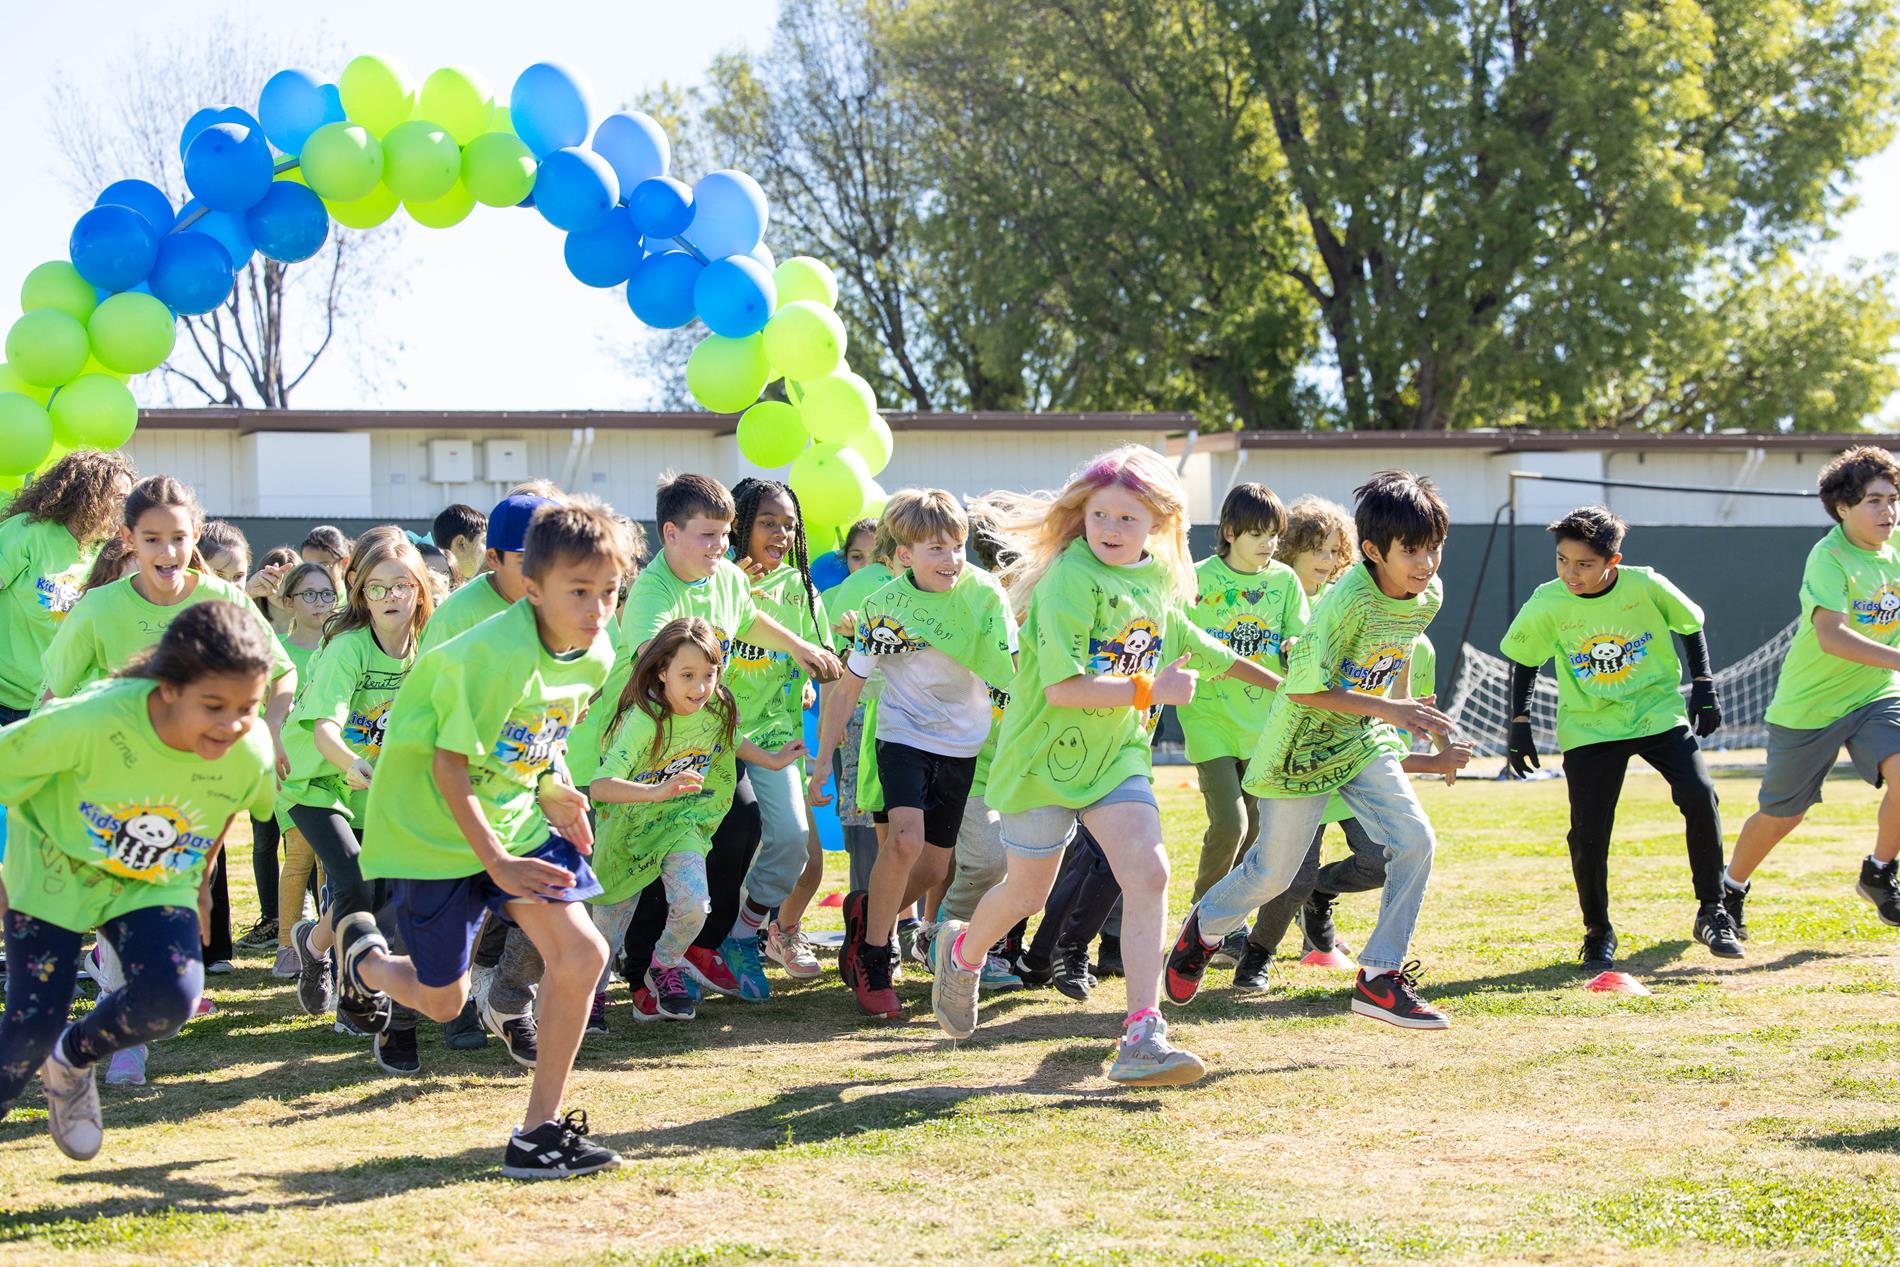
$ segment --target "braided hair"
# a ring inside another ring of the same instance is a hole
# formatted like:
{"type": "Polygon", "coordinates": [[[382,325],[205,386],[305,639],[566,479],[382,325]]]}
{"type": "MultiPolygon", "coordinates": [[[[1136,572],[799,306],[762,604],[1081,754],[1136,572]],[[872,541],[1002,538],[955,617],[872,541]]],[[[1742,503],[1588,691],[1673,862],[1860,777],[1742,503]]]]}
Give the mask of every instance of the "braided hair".
{"type": "Polygon", "coordinates": [[[732,491],[735,507],[732,534],[732,548],[738,558],[750,554],[752,532],[760,501],[767,494],[782,495],[793,508],[796,518],[791,555],[793,564],[799,571],[813,628],[822,631],[825,626],[816,613],[816,591],[810,572],[810,550],[806,535],[804,514],[797,495],[787,484],[773,480],[747,477],[734,486],[732,491]]]}

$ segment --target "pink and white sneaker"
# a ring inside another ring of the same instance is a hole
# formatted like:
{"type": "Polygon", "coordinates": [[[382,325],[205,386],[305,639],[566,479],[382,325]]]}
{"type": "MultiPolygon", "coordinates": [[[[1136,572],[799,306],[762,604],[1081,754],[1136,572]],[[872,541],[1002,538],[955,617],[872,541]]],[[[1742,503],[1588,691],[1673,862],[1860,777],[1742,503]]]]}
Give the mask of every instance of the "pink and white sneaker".
{"type": "Polygon", "coordinates": [[[780,965],[787,974],[796,980],[810,980],[822,975],[822,966],[814,954],[811,943],[799,927],[795,926],[789,931],[782,930],[777,921],[772,921],[766,928],[764,953],[767,958],[780,965]]]}

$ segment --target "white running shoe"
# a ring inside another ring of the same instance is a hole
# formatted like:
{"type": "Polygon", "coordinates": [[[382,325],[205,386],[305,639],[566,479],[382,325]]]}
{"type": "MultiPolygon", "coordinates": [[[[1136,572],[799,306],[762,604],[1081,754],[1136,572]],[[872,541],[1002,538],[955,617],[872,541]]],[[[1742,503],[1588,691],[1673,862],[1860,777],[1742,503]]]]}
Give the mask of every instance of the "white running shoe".
{"type": "Polygon", "coordinates": [[[39,1073],[48,1108],[48,1125],[56,1146],[71,1159],[86,1162],[96,1156],[102,1144],[103,1125],[93,1065],[79,1070],[68,1064],[60,1054],[65,1036],[64,1031],[42,1064],[39,1073]]]}
{"type": "Polygon", "coordinates": [[[1130,1085],[1153,1086],[1185,1085],[1198,1081],[1206,1072],[1204,1063],[1191,1053],[1173,1046],[1167,1038],[1167,1024],[1158,1012],[1150,1011],[1125,1029],[1114,1062],[1107,1076],[1114,1081],[1130,1085]]]}

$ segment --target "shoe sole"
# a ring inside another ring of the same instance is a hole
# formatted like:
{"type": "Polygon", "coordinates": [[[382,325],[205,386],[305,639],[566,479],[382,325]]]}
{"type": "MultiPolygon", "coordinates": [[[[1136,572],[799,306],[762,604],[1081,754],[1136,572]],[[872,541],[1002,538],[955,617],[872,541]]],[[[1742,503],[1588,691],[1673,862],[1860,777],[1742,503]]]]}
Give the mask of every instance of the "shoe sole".
{"type": "Polygon", "coordinates": [[[420,1075],[421,1067],[419,1063],[413,1067],[406,1067],[394,1065],[384,1060],[381,1051],[373,1047],[373,1059],[380,1069],[392,1075],[405,1077],[420,1075]]]}
{"type": "Polygon", "coordinates": [[[1192,982],[1192,986],[1184,993],[1179,993],[1175,984],[1175,972],[1164,965],[1163,987],[1163,997],[1172,1006],[1185,1006],[1191,1003],[1197,996],[1201,987],[1201,980],[1197,979],[1192,982]]]}
{"type": "Polygon", "coordinates": [[[500,1168],[500,1173],[504,1178],[526,1181],[558,1180],[585,1176],[616,1168],[623,1164],[618,1157],[592,1166],[554,1171],[537,1168],[521,1168],[504,1165],[500,1168]]]}
{"type": "Polygon", "coordinates": [[[637,1008],[633,1008],[631,1012],[634,1020],[638,1023],[645,1024],[659,1021],[663,1019],[657,1012],[651,1014],[644,1012],[637,1008]]]}
{"type": "Polygon", "coordinates": [[[1697,941],[1706,946],[1714,957],[1731,960],[1740,960],[1745,958],[1745,953],[1739,946],[1732,952],[1727,952],[1718,948],[1702,937],[1697,937],[1697,941]]]}
{"type": "Polygon", "coordinates": [[[1236,979],[1232,984],[1233,990],[1238,993],[1251,995],[1269,993],[1272,987],[1269,981],[1252,982],[1236,979]]]}
{"type": "Polygon", "coordinates": [[[1085,1002],[1090,998],[1092,990],[1079,988],[1069,982],[1055,982],[1054,987],[1060,994],[1074,1001],[1085,1002]]]}
{"type": "Polygon", "coordinates": [[[1426,1019],[1417,1019],[1398,1016],[1369,1002],[1354,998],[1350,1009],[1353,1013],[1386,1023],[1399,1028],[1411,1030],[1447,1030],[1450,1026],[1449,1018],[1441,1017],[1426,1019]]]}
{"type": "Polygon", "coordinates": [[[1189,1056],[1187,1060],[1173,1062],[1152,1073],[1138,1077],[1117,1078],[1111,1070],[1108,1076],[1109,1080],[1123,1086],[1139,1086],[1146,1087],[1190,1085],[1202,1079],[1206,1073],[1205,1064],[1196,1057],[1189,1056]]]}
{"type": "Polygon", "coordinates": [[[810,980],[822,976],[823,966],[814,961],[809,968],[798,967],[786,959],[774,954],[769,948],[763,952],[763,958],[777,965],[790,977],[795,980],[810,980]]]}
{"type": "Polygon", "coordinates": [[[1875,908],[1883,924],[1892,927],[1900,927],[1900,920],[1889,919],[1885,912],[1880,910],[1881,901],[1868,893],[1857,885],[1856,890],[1857,894],[1875,908]]]}

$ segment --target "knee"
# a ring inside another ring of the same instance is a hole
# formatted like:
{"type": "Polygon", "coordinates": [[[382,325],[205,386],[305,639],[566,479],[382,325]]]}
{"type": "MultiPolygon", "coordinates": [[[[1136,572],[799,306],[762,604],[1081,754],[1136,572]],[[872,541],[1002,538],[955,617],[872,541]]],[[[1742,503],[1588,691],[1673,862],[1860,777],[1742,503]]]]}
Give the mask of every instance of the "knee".
{"type": "Polygon", "coordinates": [[[887,835],[884,847],[905,860],[913,862],[922,851],[926,842],[922,830],[906,828],[890,831],[887,835]]]}
{"type": "Polygon", "coordinates": [[[1116,877],[1124,893],[1150,894],[1155,893],[1165,893],[1170,877],[1170,865],[1164,853],[1157,849],[1143,853],[1127,862],[1118,872],[1116,877]]]}
{"type": "MultiPolygon", "coordinates": [[[[590,928],[586,931],[591,935],[567,939],[550,954],[543,954],[548,976],[564,979],[578,977],[591,981],[596,981],[607,962],[607,951],[604,941],[590,928]]],[[[682,904],[685,909],[695,912],[703,925],[706,904],[689,903],[682,904]]]]}
{"type": "Polygon", "coordinates": [[[445,1025],[458,1017],[466,1004],[468,995],[467,978],[446,986],[419,988],[419,1005],[415,1010],[432,1020],[445,1025]]]}
{"type": "Polygon", "coordinates": [[[196,1008],[200,991],[187,977],[174,975],[163,981],[140,981],[135,988],[128,985],[126,999],[126,1022],[134,1038],[140,1041],[163,1040],[176,1035],[191,1018],[196,1008]]]}

